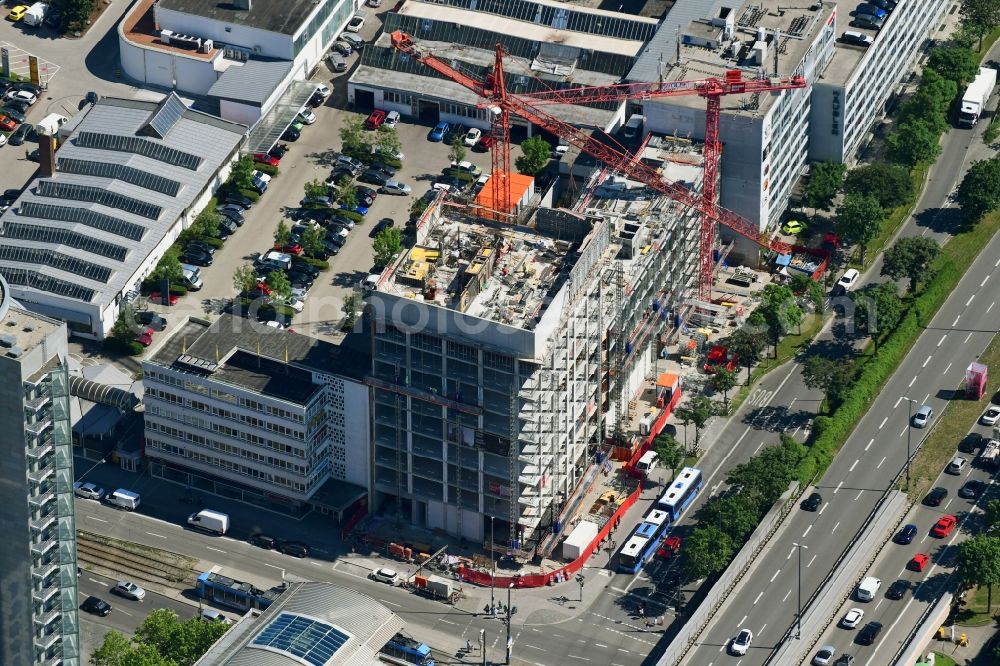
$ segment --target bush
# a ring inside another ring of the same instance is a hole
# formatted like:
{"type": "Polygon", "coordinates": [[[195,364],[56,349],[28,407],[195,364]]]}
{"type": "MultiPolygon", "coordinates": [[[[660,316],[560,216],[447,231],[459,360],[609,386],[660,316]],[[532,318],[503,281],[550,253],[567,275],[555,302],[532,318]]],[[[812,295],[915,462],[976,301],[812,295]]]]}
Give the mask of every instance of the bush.
{"type": "Polygon", "coordinates": [[[278,175],[279,171],[278,167],[273,166],[261,163],[256,164],[257,171],[258,170],[273,177],[278,175]]]}
{"type": "Polygon", "coordinates": [[[328,261],[323,260],[312,257],[306,256],[300,256],[300,259],[305,263],[318,269],[319,270],[324,271],[329,270],[330,267],[328,261]]]}
{"type": "Polygon", "coordinates": [[[169,288],[170,294],[180,297],[185,295],[189,292],[187,288],[181,285],[171,284],[169,288]]]}
{"type": "Polygon", "coordinates": [[[224,243],[221,239],[212,237],[200,236],[198,240],[217,249],[224,247],[224,243]]]}
{"type": "Polygon", "coordinates": [[[238,194],[247,198],[253,202],[257,202],[261,196],[257,191],[249,189],[243,189],[235,188],[235,190],[238,194]]]}
{"type": "Polygon", "coordinates": [[[469,183],[473,182],[477,179],[474,175],[463,169],[454,168],[450,168],[445,170],[444,174],[449,177],[453,177],[464,182],[469,183]]]}
{"type": "Polygon", "coordinates": [[[337,211],[339,215],[351,220],[357,224],[362,224],[365,220],[364,216],[354,211],[346,210],[341,209],[337,211]]]}
{"type": "Polygon", "coordinates": [[[135,340],[118,337],[107,337],[104,341],[104,345],[107,350],[114,352],[127,354],[131,356],[137,356],[142,354],[145,349],[142,344],[135,340]]]}
{"type": "Polygon", "coordinates": [[[402,161],[387,155],[378,154],[377,156],[379,157],[381,162],[386,165],[395,169],[399,169],[402,168],[402,161]]]}

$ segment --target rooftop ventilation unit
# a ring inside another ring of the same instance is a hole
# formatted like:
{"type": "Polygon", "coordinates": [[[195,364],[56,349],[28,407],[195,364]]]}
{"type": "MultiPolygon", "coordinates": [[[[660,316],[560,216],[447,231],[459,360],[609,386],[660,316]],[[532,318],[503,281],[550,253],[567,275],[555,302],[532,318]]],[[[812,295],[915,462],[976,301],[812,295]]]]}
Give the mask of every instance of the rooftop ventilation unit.
{"type": "Polygon", "coordinates": [[[15,337],[11,335],[0,335],[0,347],[7,348],[11,348],[15,345],[16,341],[15,337]]]}
{"type": "Polygon", "coordinates": [[[23,350],[19,347],[12,347],[6,352],[6,356],[12,358],[18,358],[23,355],[23,350]]]}

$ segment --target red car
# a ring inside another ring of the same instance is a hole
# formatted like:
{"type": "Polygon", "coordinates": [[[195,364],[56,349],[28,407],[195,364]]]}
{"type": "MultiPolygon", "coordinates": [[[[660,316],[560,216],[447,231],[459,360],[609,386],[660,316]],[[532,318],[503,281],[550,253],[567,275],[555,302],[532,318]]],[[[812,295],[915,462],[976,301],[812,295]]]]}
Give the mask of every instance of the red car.
{"type": "MultiPolygon", "coordinates": [[[[148,297],[150,301],[157,303],[163,303],[162,294],[159,292],[152,292],[148,297]]],[[[178,296],[172,293],[168,297],[168,304],[172,306],[176,304],[178,300],[178,296]]]]}
{"type": "Polygon", "coordinates": [[[943,538],[948,536],[954,528],[957,523],[957,519],[951,515],[945,515],[937,521],[937,522],[931,530],[931,535],[938,538],[943,538]]]}
{"type": "Polygon", "coordinates": [[[17,127],[17,123],[6,115],[0,115],[0,129],[7,131],[13,131],[17,127]]]}
{"type": "Polygon", "coordinates": [[[279,159],[270,154],[262,153],[254,153],[253,157],[255,162],[261,163],[276,167],[279,165],[279,159]]]}
{"type": "Polygon", "coordinates": [[[679,552],[681,545],[681,537],[671,536],[666,538],[664,542],[657,551],[657,557],[668,559],[679,552]]]}
{"type": "Polygon", "coordinates": [[[154,330],[150,327],[151,328],[146,328],[144,332],[136,339],[142,346],[147,347],[151,344],[154,334],[154,330]]]}
{"type": "Polygon", "coordinates": [[[369,115],[364,124],[365,128],[371,130],[376,130],[384,123],[387,113],[382,110],[376,109],[369,115]]]}
{"type": "Polygon", "coordinates": [[[301,245],[297,243],[292,243],[282,246],[275,244],[273,249],[280,252],[298,255],[302,253],[303,249],[301,245]]]}
{"type": "Polygon", "coordinates": [[[473,146],[473,150],[479,152],[488,152],[492,146],[495,142],[495,139],[491,136],[485,135],[480,138],[480,140],[473,146]]]}
{"type": "Polygon", "coordinates": [[[928,554],[918,553],[911,560],[906,567],[912,571],[923,572],[930,559],[928,554]]]}

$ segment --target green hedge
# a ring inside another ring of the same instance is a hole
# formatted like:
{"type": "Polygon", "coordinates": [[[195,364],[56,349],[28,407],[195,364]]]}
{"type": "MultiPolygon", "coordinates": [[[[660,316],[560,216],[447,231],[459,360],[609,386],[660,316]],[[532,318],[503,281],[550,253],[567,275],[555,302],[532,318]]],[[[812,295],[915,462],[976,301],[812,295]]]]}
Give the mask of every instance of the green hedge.
{"type": "Polygon", "coordinates": [[[217,249],[224,247],[224,243],[221,239],[212,237],[204,236],[200,236],[198,240],[217,249]]]}
{"type": "Polygon", "coordinates": [[[135,340],[113,337],[109,337],[104,340],[104,347],[110,351],[127,354],[131,356],[137,356],[142,354],[145,350],[142,344],[135,340]]]}
{"type": "Polygon", "coordinates": [[[308,256],[300,255],[300,260],[307,264],[316,268],[319,270],[324,271],[329,270],[330,266],[328,261],[323,260],[308,256]]]}
{"type": "Polygon", "coordinates": [[[364,216],[356,212],[348,210],[342,209],[338,209],[338,214],[346,218],[351,220],[357,224],[362,224],[365,220],[364,216]]]}
{"type": "Polygon", "coordinates": [[[256,168],[260,171],[273,177],[278,175],[279,171],[278,167],[261,163],[255,163],[256,168]]]}

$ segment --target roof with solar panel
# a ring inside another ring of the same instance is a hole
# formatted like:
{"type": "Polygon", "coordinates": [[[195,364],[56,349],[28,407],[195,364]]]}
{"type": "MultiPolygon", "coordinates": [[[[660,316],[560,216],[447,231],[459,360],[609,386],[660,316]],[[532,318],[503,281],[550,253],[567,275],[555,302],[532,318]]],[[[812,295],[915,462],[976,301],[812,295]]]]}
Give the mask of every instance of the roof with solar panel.
{"type": "Polygon", "coordinates": [[[170,93],[158,102],[107,97],[87,108],[67,126],[74,128],[55,153],[56,173],[31,181],[17,201],[0,218],[0,270],[26,308],[59,297],[103,307],[137,284],[137,272],[152,254],[166,250],[165,239],[206,191],[219,169],[233,157],[248,128],[188,108],[176,94],[170,93]]]}

